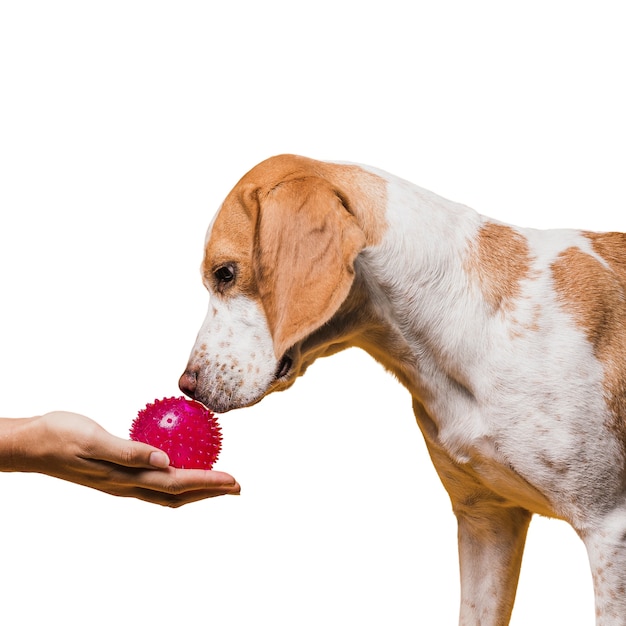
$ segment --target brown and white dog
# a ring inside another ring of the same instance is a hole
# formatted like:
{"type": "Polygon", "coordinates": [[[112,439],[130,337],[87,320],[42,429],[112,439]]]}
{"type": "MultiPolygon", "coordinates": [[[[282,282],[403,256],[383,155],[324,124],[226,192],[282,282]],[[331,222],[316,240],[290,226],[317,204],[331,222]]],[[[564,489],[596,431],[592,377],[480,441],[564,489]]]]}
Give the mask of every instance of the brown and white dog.
{"type": "Polygon", "coordinates": [[[256,403],[269,393],[289,387],[314,360],[352,346],[361,347],[390,370],[412,394],[415,416],[457,517],[462,590],[460,625],[500,626],[509,624],[528,526],[533,513],[563,519],[572,525],[587,547],[595,588],[597,625],[626,625],[626,234],[559,230],[541,231],[505,225],[374,168],[284,155],[265,160],[244,176],[230,192],[208,230],[202,276],[211,296],[209,310],[180,383],[182,391],[220,413],[256,403]]]}

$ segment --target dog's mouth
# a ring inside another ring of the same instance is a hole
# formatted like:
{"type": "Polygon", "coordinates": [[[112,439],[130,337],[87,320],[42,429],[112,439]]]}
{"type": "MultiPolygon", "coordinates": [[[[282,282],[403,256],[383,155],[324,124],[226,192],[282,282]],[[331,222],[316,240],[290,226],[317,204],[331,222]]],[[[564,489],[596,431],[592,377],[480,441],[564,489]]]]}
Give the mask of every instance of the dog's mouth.
{"type": "Polygon", "coordinates": [[[275,375],[275,380],[278,381],[285,379],[290,373],[292,369],[293,365],[293,359],[289,355],[285,354],[280,361],[277,368],[275,375]]]}

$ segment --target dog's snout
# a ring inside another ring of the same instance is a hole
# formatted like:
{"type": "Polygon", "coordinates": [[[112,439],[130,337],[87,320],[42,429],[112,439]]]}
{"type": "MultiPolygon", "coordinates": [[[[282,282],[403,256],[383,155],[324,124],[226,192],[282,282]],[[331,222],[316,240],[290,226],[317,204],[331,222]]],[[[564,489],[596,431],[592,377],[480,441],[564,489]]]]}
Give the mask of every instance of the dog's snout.
{"type": "Polygon", "coordinates": [[[187,369],[182,375],[179,380],[179,387],[182,392],[188,396],[193,399],[195,395],[197,384],[197,371],[191,369],[187,369]]]}

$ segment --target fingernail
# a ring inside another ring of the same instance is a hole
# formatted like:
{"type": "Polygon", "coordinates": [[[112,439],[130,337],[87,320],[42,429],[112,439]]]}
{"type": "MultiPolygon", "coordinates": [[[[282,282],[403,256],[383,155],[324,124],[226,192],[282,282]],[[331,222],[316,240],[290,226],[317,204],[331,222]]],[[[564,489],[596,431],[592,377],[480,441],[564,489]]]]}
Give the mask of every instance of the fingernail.
{"type": "Polygon", "coordinates": [[[166,468],[169,466],[170,462],[167,454],[161,451],[153,451],[150,455],[149,460],[150,464],[155,467],[160,468],[166,468]]]}

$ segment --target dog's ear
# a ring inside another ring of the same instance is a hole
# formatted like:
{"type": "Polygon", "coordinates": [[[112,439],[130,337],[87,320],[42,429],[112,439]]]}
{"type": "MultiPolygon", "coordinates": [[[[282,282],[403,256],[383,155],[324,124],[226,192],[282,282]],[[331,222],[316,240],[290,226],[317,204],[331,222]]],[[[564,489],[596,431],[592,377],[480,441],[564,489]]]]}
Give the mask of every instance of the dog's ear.
{"type": "Polygon", "coordinates": [[[365,245],[365,237],[354,216],[349,212],[339,196],[324,178],[308,177],[284,182],[276,187],[263,199],[259,199],[261,205],[255,250],[256,257],[257,285],[273,339],[276,356],[280,358],[288,348],[327,322],[333,315],[347,296],[354,278],[354,260],[365,245]]]}

